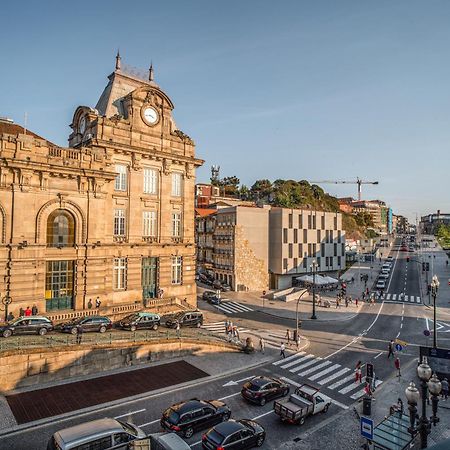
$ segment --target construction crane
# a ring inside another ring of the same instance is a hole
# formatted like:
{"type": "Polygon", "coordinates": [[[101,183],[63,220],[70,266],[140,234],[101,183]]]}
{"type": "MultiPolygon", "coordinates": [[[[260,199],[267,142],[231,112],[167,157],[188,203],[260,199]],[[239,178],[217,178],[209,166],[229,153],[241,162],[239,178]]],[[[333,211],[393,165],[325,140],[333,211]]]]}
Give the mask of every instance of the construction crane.
{"type": "Polygon", "coordinates": [[[358,177],[356,181],[338,181],[330,180],[314,181],[310,181],[310,183],[319,184],[357,184],[358,188],[358,201],[361,201],[361,185],[364,184],[368,184],[377,185],[380,183],[377,181],[364,181],[359,178],[358,177]]]}

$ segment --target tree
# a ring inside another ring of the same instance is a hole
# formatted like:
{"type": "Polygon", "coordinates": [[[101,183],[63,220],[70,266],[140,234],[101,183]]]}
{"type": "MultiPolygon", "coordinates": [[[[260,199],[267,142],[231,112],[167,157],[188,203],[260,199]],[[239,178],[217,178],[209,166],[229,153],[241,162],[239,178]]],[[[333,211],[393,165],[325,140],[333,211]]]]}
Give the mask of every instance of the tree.
{"type": "Polygon", "coordinates": [[[250,193],[254,201],[262,200],[263,201],[269,202],[273,190],[272,185],[270,181],[266,179],[261,179],[263,180],[258,180],[254,183],[250,189],[250,193]]]}
{"type": "Polygon", "coordinates": [[[229,176],[231,177],[227,177],[223,178],[222,183],[225,195],[231,195],[235,196],[238,195],[239,191],[239,187],[240,181],[236,176],[229,176]]]}

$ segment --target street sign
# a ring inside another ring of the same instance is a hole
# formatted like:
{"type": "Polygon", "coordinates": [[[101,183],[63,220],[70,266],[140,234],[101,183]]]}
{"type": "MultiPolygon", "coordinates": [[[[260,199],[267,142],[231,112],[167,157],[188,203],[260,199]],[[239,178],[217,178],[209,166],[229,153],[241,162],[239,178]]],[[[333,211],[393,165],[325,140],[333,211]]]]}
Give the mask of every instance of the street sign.
{"type": "Polygon", "coordinates": [[[397,343],[395,346],[395,348],[397,351],[401,351],[403,350],[403,346],[402,345],[397,343]]]}
{"type": "Polygon", "coordinates": [[[361,435],[365,438],[371,440],[373,440],[373,420],[369,418],[362,416],[360,419],[360,425],[361,435]]]}
{"type": "Polygon", "coordinates": [[[398,344],[399,344],[404,347],[408,345],[409,344],[405,341],[399,339],[395,339],[395,343],[398,344]]]}

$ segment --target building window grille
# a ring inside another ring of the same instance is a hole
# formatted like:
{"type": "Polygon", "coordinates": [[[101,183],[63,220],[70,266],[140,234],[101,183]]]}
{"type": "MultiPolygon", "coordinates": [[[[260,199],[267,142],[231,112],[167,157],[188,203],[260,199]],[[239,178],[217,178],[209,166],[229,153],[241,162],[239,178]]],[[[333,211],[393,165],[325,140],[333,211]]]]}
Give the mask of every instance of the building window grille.
{"type": "Polygon", "coordinates": [[[46,261],[46,277],[45,288],[46,310],[47,311],[69,309],[73,309],[74,283],[74,270],[75,266],[74,261],[46,261]]]}
{"type": "Polygon", "coordinates": [[[303,228],[303,218],[302,214],[299,214],[298,219],[299,219],[299,223],[298,226],[300,229],[303,228]]]}
{"type": "Polygon", "coordinates": [[[143,236],[148,237],[156,237],[157,233],[157,212],[155,211],[144,211],[143,214],[143,236]]]}
{"type": "Polygon", "coordinates": [[[291,230],[293,227],[293,214],[289,214],[288,217],[288,226],[291,230]]]}
{"type": "Polygon", "coordinates": [[[180,256],[173,256],[172,258],[171,273],[171,280],[172,284],[182,284],[182,257],[180,256]]]}
{"type": "Polygon", "coordinates": [[[283,260],[283,269],[286,270],[288,269],[288,260],[289,259],[285,258],[283,260]]]}
{"type": "Polygon", "coordinates": [[[293,244],[289,244],[288,247],[288,257],[291,258],[293,257],[293,244]]]}
{"type": "Polygon", "coordinates": [[[320,243],[321,241],[321,231],[319,228],[317,231],[317,242],[320,243]]]}
{"type": "Polygon", "coordinates": [[[179,213],[172,213],[172,237],[180,237],[181,235],[181,214],[179,213]]]}
{"type": "Polygon", "coordinates": [[[113,288],[116,290],[126,290],[127,274],[127,258],[114,258],[113,273],[113,288]]]}
{"type": "Polygon", "coordinates": [[[294,237],[293,235],[294,243],[297,244],[298,242],[298,230],[296,229],[294,229],[293,233],[294,237]]]}
{"type": "Polygon", "coordinates": [[[117,209],[115,210],[114,211],[114,236],[124,236],[125,234],[125,210],[121,209],[117,209]]]}
{"type": "Polygon", "coordinates": [[[173,172],[175,173],[172,173],[172,196],[176,197],[180,197],[182,194],[182,174],[177,172],[173,172]]]}
{"type": "Polygon", "coordinates": [[[73,215],[67,211],[62,209],[58,209],[49,215],[47,222],[47,245],[53,247],[60,247],[73,246],[75,242],[75,221],[73,215]]]}
{"type": "Polygon", "coordinates": [[[307,237],[307,229],[303,229],[303,243],[305,243],[306,244],[308,240],[307,237]]]}
{"type": "Polygon", "coordinates": [[[325,215],[322,215],[321,218],[321,229],[324,230],[325,228],[325,215]]]}
{"type": "Polygon", "coordinates": [[[283,243],[285,243],[285,245],[288,241],[288,230],[287,228],[283,228],[283,243]]]}
{"type": "Polygon", "coordinates": [[[158,184],[158,171],[155,169],[148,168],[144,168],[143,175],[144,186],[143,192],[149,194],[153,194],[153,195],[157,194],[158,184]]]}
{"type": "Polygon", "coordinates": [[[118,191],[126,191],[127,189],[127,166],[117,164],[115,167],[116,174],[115,183],[115,190],[118,191]]]}

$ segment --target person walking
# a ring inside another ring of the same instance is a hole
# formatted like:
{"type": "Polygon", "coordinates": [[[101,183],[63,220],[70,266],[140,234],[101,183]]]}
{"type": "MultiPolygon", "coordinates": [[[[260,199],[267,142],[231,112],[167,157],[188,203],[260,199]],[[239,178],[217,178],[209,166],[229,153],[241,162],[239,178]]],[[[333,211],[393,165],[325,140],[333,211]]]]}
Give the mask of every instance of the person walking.
{"type": "Polygon", "coordinates": [[[38,309],[36,305],[34,304],[32,308],[32,315],[35,316],[38,314],[38,309]]]}
{"type": "Polygon", "coordinates": [[[101,302],[98,296],[96,299],[96,308],[99,309],[101,305],[101,302]]]}
{"type": "Polygon", "coordinates": [[[265,354],[265,342],[263,338],[264,337],[260,337],[260,343],[259,341],[260,348],[260,352],[263,354],[265,354]]]}
{"type": "Polygon", "coordinates": [[[447,378],[444,378],[441,383],[442,387],[441,392],[441,396],[445,401],[448,399],[449,389],[449,384],[447,378]]]}
{"type": "Polygon", "coordinates": [[[24,313],[25,317],[30,317],[32,315],[32,311],[28,305],[24,313]]]}
{"type": "Polygon", "coordinates": [[[77,345],[80,345],[82,341],[83,328],[82,327],[79,323],[77,326],[77,330],[76,341],[77,345]]]}
{"type": "Polygon", "coordinates": [[[356,363],[355,374],[355,382],[356,384],[359,380],[360,384],[362,381],[362,373],[361,366],[362,362],[360,361],[358,361],[357,365],[356,363]]]}
{"type": "Polygon", "coordinates": [[[19,317],[23,317],[25,314],[25,312],[22,306],[19,310],[19,317]]]}
{"type": "Polygon", "coordinates": [[[280,356],[284,359],[286,358],[285,353],[285,345],[283,342],[280,347],[280,356]]]}
{"type": "Polygon", "coordinates": [[[290,331],[291,330],[287,329],[285,337],[286,337],[287,342],[288,346],[290,342],[290,331]]]}
{"type": "Polygon", "coordinates": [[[388,345],[388,356],[387,354],[388,360],[392,354],[393,357],[394,355],[394,342],[391,338],[391,340],[388,345]]]}
{"type": "Polygon", "coordinates": [[[358,302],[359,300],[357,296],[355,299],[355,304],[357,308],[358,306],[358,302]]]}
{"type": "Polygon", "coordinates": [[[229,323],[228,318],[224,323],[225,330],[225,334],[228,334],[229,323]]]}
{"type": "Polygon", "coordinates": [[[345,306],[347,309],[349,302],[348,296],[347,295],[345,298],[345,306]]]}
{"type": "Polygon", "coordinates": [[[89,308],[87,309],[92,309],[93,303],[92,304],[92,299],[89,299],[87,307],[89,308]]]}
{"type": "Polygon", "coordinates": [[[180,337],[180,326],[179,322],[177,322],[176,327],[176,335],[179,340],[180,337]]]}
{"type": "Polygon", "coordinates": [[[401,370],[400,360],[398,356],[395,358],[395,362],[394,362],[396,370],[398,371],[397,377],[401,378],[401,373],[400,368],[401,370]]]}

